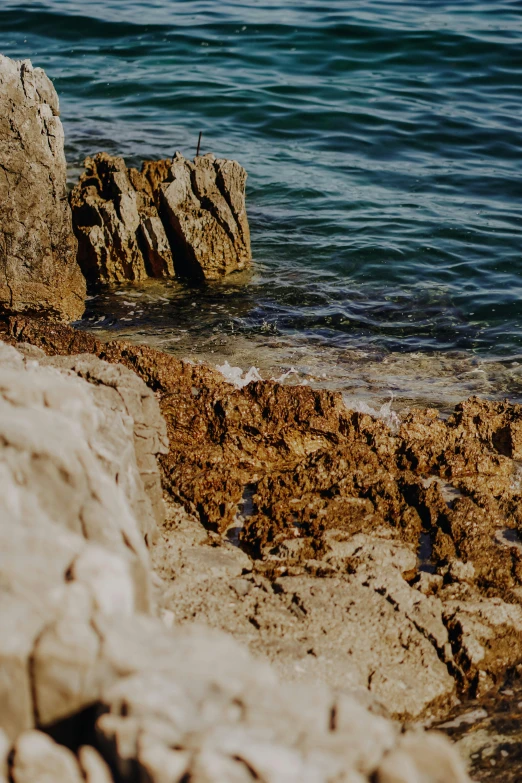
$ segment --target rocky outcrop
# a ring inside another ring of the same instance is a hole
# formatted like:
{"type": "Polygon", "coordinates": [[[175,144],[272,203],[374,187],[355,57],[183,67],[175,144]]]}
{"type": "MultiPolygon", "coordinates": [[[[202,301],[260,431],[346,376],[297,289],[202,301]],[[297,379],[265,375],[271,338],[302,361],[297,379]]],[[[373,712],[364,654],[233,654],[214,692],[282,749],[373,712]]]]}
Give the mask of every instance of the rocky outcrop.
{"type": "Polygon", "coordinates": [[[350,549],[358,555],[357,567],[347,572],[348,552],[342,562],[340,556],[337,569],[309,560],[308,570],[286,569],[281,559],[274,563],[274,577],[270,578],[237,547],[217,543],[215,536],[207,537],[203,528],[171,512],[159,542],[152,550],[153,563],[165,586],[158,601],[173,622],[186,624],[192,618],[228,632],[246,644],[259,657],[269,660],[284,681],[320,682],[361,695],[375,708],[379,703],[389,714],[404,718],[443,714],[455,699],[455,682],[439,656],[448,643],[448,634],[441,619],[441,607],[435,599],[426,597],[410,587],[403,579],[402,571],[415,566],[415,553],[380,536],[357,538],[350,549]],[[322,565],[325,574],[316,573],[322,565]]]}
{"type": "Polygon", "coordinates": [[[84,780],[77,761],[73,753],[68,749],[61,745],[56,744],[49,736],[37,731],[29,731],[22,734],[18,739],[14,748],[11,767],[11,779],[17,783],[80,783],[84,780]]]}
{"type": "Polygon", "coordinates": [[[66,321],[79,319],[84,312],[85,282],[76,260],[77,243],[72,229],[71,214],[66,191],[66,168],[63,130],[59,117],[58,98],[51,82],[41,69],[32,67],[30,61],[16,62],[0,54],[0,310],[7,312],[45,313],[66,321]]]}
{"type": "Polygon", "coordinates": [[[139,476],[133,455],[132,420],[108,403],[108,420],[104,415],[100,394],[95,403],[90,385],[71,373],[64,374],[53,367],[41,367],[34,358],[26,359],[11,347],[0,346],[0,566],[2,633],[1,637],[0,726],[11,736],[33,727],[35,719],[46,725],[54,722],[96,696],[99,680],[87,676],[90,661],[97,658],[100,643],[93,628],[79,624],[78,616],[95,611],[130,613],[136,607],[149,612],[152,604],[148,555],[127,495],[128,485],[118,486],[113,473],[117,463],[123,477],[126,471],[139,476]],[[104,429],[109,422],[112,433],[104,429]]]}
{"type": "MultiPolygon", "coordinates": [[[[57,368],[61,375],[81,378],[89,383],[89,394],[98,411],[96,425],[89,434],[89,444],[108,473],[123,490],[140,526],[146,542],[150,543],[156,538],[158,527],[164,521],[164,509],[160,474],[157,459],[159,455],[168,453],[168,442],[165,423],[160,413],[157,401],[153,393],[135,373],[119,365],[112,365],[102,361],[91,355],[84,355],[48,357],[40,348],[21,343],[18,351],[24,356],[29,370],[36,361],[39,367],[57,368]]],[[[20,399],[24,400],[27,393],[26,385],[40,385],[45,387],[43,372],[37,378],[26,383],[20,380],[20,399]]],[[[52,387],[54,375],[51,371],[47,376],[52,387]]],[[[44,400],[47,393],[44,388],[44,400]]]]}
{"type": "Polygon", "coordinates": [[[75,230],[78,241],[78,260],[88,283],[119,283],[130,280],[136,282],[152,277],[168,277],[174,275],[172,253],[162,224],[151,196],[146,192],[145,185],[137,172],[131,177],[123,159],[101,153],[92,158],[87,158],[85,162],[86,170],[71,194],[71,205],[75,230]]]}
{"type": "MultiPolygon", "coordinates": [[[[198,625],[172,626],[172,614],[152,604],[148,584],[153,581],[128,482],[120,481],[120,473],[129,467],[128,457],[154,400],[141,392],[142,409],[131,419],[142,381],[129,382],[129,371],[107,366],[92,356],[50,361],[28,346],[11,347],[0,344],[0,608],[2,620],[0,651],[0,776],[16,783],[88,781],[94,783],[149,781],[268,781],[337,780],[358,783],[371,780],[437,783],[442,769],[446,783],[469,783],[463,767],[448,741],[423,733],[401,735],[400,726],[369,710],[354,694],[334,692],[325,685],[281,682],[269,664],[253,657],[228,635],[198,625]],[[121,455],[121,471],[115,473],[116,447],[121,455]],[[103,430],[121,428],[115,440],[103,430]],[[118,407],[114,391],[123,398],[118,407]]],[[[207,561],[207,572],[216,574],[216,553],[230,574],[252,573],[249,556],[229,546],[217,553],[213,542],[200,541],[199,556],[207,561]]],[[[180,507],[175,513],[193,528],[194,523],[180,507]]],[[[148,427],[154,429],[158,411],[154,411],[148,427]]]]}
{"type": "Polygon", "coordinates": [[[245,205],[246,172],[237,162],[215,158],[212,154],[198,157],[192,162],[185,160],[178,152],[173,160],[168,180],[159,186],[159,199],[160,209],[174,249],[176,268],[180,276],[198,279],[215,280],[232,272],[245,269],[251,261],[250,236],[245,205]]]}
{"type": "Polygon", "coordinates": [[[141,281],[150,277],[170,277],[174,275],[195,280],[215,279],[247,267],[251,259],[249,230],[245,205],[246,171],[235,161],[217,160],[211,155],[196,158],[192,164],[177,153],[173,160],[145,161],[140,172],[126,167],[123,159],[101,153],[85,161],[86,170],[70,196],[75,229],[79,244],[78,259],[85,276],[91,284],[141,281]]]}
{"type": "MultiPolygon", "coordinates": [[[[124,491],[147,542],[151,543],[157,534],[158,526],[164,522],[164,507],[158,457],[169,453],[168,440],[165,422],[160,413],[158,403],[153,393],[134,372],[120,365],[108,364],[91,355],[77,355],[70,357],[46,357],[42,351],[38,358],[40,366],[49,366],[73,373],[91,384],[90,392],[102,418],[95,440],[91,437],[91,444],[105,465],[106,469],[124,491]]],[[[26,346],[19,346],[22,351],[27,350],[26,346]]],[[[34,358],[34,354],[31,350],[29,355],[34,358]]]]}

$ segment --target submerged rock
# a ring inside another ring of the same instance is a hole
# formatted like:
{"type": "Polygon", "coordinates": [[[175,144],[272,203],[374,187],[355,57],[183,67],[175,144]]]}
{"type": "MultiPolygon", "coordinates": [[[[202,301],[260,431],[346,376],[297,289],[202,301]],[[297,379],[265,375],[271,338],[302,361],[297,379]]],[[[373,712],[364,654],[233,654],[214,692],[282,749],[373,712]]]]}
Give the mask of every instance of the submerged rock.
{"type": "Polygon", "coordinates": [[[141,172],[127,168],[123,159],[101,153],[85,161],[86,170],[71,195],[74,226],[79,245],[78,258],[87,280],[92,284],[143,280],[149,277],[170,277],[174,275],[194,280],[215,279],[247,267],[251,260],[250,239],[245,204],[246,171],[235,161],[217,160],[212,156],[197,157],[192,164],[177,154],[173,160],[144,161],[141,172]]]}
{"type": "Polygon", "coordinates": [[[0,310],[13,313],[20,312],[47,314],[68,322],[80,318],[84,311],[85,281],[76,260],[77,243],[72,228],[71,213],[67,198],[63,127],[59,118],[58,98],[53,86],[42,69],[32,67],[30,61],[16,62],[0,55],[0,310]]]}

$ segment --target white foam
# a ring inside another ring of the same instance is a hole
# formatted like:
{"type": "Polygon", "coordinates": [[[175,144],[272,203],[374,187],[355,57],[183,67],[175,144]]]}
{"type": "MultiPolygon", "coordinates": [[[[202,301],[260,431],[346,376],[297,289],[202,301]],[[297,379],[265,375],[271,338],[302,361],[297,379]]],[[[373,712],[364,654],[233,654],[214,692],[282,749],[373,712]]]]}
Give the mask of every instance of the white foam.
{"type": "Polygon", "coordinates": [[[223,365],[217,365],[216,369],[223,375],[225,379],[239,389],[249,384],[250,382],[263,380],[257,368],[252,366],[248,371],[244,371],[239,367],[232,367],[227,360],[223,365]]]}
{"type": "MultiPolygon", "coordinates": [[[[231,366],[227,360],[223,365],[217,365],[216,368],[227,380],[238,388],[242,388],[252,381],[259,381],[263,380],[258,368],[253,366],[245,372],[242,368],[231,366]]],[[[283,383],[290,375],[299,375],[299,371],[292,367],[277,377],[272,377],[271,380],[278,383],[283,383]]],[[[306,384],[307,380],[302,382],[306,384]]]]}
{"type": "Polygon", "coordinates": [[[368,414],[376,418],[382,419],[388,426],[392,432],[397,432],[401,426],[401,422],[400,418],[396,412],[392,410],[392,405],[395,396],[391,394],[390,399],[379,408],[374,408],[364,401],[358,398],[349,397],[347,394],[343,394],[343,399],[347,408],[356,412],[368,414]]]}
{"type": "Polygon", "coordinates": [[[278,377],[272,377],[272,381],[279,383],[283,383],[285,379],[291,375],[299,375],[299,371],[297,370],[293,367],[292,366],[289,370],[283,373],[278,377]]]}

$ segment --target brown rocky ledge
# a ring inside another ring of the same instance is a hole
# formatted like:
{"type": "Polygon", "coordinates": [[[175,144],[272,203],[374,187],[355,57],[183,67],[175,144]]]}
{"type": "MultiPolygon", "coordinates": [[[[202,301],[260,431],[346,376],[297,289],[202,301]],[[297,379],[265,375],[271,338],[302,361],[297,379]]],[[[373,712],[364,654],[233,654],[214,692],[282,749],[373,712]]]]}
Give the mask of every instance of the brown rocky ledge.
{"type": "Polygon", "coordinates": [[[89,353],[134,370],[156,394],[167,425],[170,453],[159,456],[166,492],[204,525],[208,533],[171,520],[153,554],[168,585],[161,602],[177,622],[201,620],[232,632],[289,678],[319,680],[337,687],[365,689],[395,717],[419,720],[442,714],[459,698],[486,693],[522,661],[522,547],[518,538],[521,496],[519,458],[522,445],[522,407],[473,399],[463,402],[446,421],[430,410],[412,411],[394,433],[381,420],[347,410],[339,394],[260,381],[237,390],[209,367],[186,363],[147,347],[117,342],[101,343],[90,334],[17,316],[9,321],[3,339],[37,346],[49,354],[89,353]],[[242,546],[207,563],[199,545],[201,536],[220,547],[230,538],[242,546]]]}

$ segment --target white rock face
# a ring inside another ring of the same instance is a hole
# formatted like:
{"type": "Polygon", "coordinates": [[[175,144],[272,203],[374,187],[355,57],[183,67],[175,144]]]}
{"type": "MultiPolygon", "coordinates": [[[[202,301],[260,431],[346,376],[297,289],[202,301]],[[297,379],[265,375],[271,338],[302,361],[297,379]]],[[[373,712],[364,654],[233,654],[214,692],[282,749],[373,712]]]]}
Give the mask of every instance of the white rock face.
{"type": "Polygon", "coordinates": [[[109,474],[123,490],[139,523],[146,540],[151,544],[157,532],[157,525],[164,521],[164,509],[160,474],[157,462],[157,455],[168,453],[168,440],[165,423],[154,394],[134,372],[120,365],[109,364],[91,355],[45,357],[42,352],[39,362],[41,366],[53,367],[86,380],[90,385],[89,391],[98,411],[99,418],[98,428],[89,430],[89,443],[109,474]]]}
{"type": "Polygon", "coordinates": [[[21,735],[18,739],[14,749],[12,768],[12,778],[15,783],[83,783],[83,779],[76,759],[73,753],[65,747],[57,744],[48,736],[38,731],[30,731],[21,735]]]}
{"type": "MultiPolygon", "coordinates": [[[[8,774],[6,760],[11,746],[9,777],[15,783],[110,782],[114,770],[122,782],[174,783],[188,778],[195,783],[263,780],[267,783],[402,781],[409,783],[465,783],[468,779],[449,741],[423,733],[401,736],[399,725],[371,712],[353,697],[321,685],[283,683],[269,664],[253,657],[229,635],[195,624],[169,628],[155,613],[150,591],[151,575],[145,538],[155,520],[154,488],[147,494],[138,452],[151,458],[166,446],[155,399],[120,367],[108,368],[97,359],[48,360],[33,350],[0,346],[0,780],[8,774]],[[80,747],[77,756],[42,732],[58,727],[62,735],[80,730],[76,745],[87,735],[94,745],[80,747]],[[141,492],[149,495],[149,503],[138,502],[141,492]]],[[[238,558],[220,556],[213,566],[217,573],[225,570],[237,579],[248,558],[240,552],[238,558]]],[[[194,558],[193,567],[208,567],[208,559],[194,558]]]]}
{"type": "Polygon", "coordinates": [[[157,495],[159,478],[155,455],[166,448],[165,426],[155,398],[142,381],[125,368],[109,366],[94,357],[75,357],[75,363],[58,358],[51,360],[33,349],[24,353],[0,344],[0,604],[3,632],[0,636],[0,656],[3,675],[0,679],[0,724],[11,737],[34,725],[34,712],[42,726],[58,720],[96,700],[107,673],[98,663],[100,641],[90,623],[97,611],[108,615],[131,616],[136,609],[148,612],[152,608],[149,564],[145,538],[152,538],[162,517],[157,495]]]}

